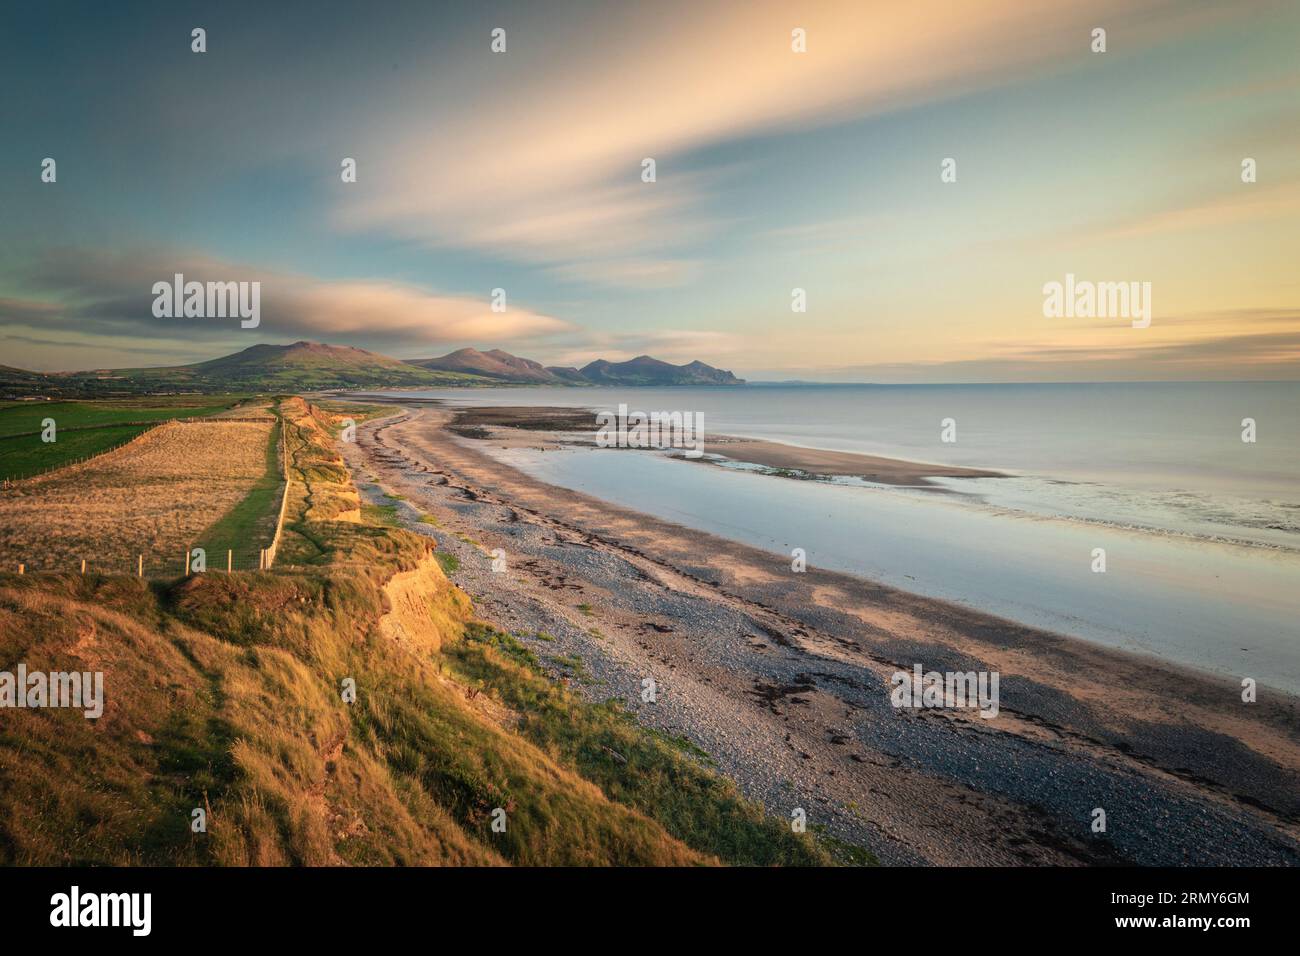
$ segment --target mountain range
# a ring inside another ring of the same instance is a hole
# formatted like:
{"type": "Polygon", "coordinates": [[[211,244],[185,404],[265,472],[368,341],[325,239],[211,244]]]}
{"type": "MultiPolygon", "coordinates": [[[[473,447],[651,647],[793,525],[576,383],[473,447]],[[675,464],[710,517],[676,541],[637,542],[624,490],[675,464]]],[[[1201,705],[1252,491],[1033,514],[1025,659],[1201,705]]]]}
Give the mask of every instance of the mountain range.
{"type": "Polygon", "coordinates": [[[326,389],[522,385],[584,386],[599,385],[642,386],[743,385],[733,374],[698,361],[678,366],[644,355],[625,362],[593,361],[582,368],[548,367],[497,349],[485,352],[467,347],[437,358],[402,360],[354,347],[301,341],[288,345],[257,344],[233,354],[203,362],[179,366],[58,373],[39,373],[0,365],[0,396],[52,395],[66,397],[200,391],[316,391],[326,389]]]}
{"type": "Polygon", "coordinates": [[[581,369],[555,366],[545,367],[534,361],[514,356],[499,349],[483,352],[469,347],[435,359],[413,360],[409,364],[432,370],[480,375],[505,382],[562,385],[735,385],[744,383],[730,372],[718,369],[699,361],[679,366],[644,355],[627,361],[615,363],[602,359],[591,362],[581,369]]]}

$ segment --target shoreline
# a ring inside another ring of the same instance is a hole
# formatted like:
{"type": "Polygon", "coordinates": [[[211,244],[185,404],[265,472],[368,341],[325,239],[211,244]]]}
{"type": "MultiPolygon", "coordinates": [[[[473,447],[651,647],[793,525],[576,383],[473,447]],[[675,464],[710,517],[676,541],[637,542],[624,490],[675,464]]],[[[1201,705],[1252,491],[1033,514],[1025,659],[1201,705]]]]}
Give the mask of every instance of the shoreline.
{"type": "Polygon", "coordinates": [[[486,615],[530,638],[529,647],[578,655],[641,719],[700,745],[743,790],[776,813],[786,808],[784,780],[835,836],[865,845],[888,863],[1300,863],[1300,702],[1269,692],[1247,709],[1234,683],[1127,652],[1101,648],[834,572],[783,573],[777,556],[539,482],[485,455],[448,430],[458,410],[420,406],[360,427],[353,465],[375,476],[378,486],[403,495],[410,525],[463,552],[461,573],[486,615]],[[1002,713],[993,721],[954,711],[897,712],[887,702],[889,674],[917,663],[940,670],[996,670],[1002,675],[1002,713]],[[638,675],[658,670],[674,693],[668,706],[641,706],[638,675]],[[1125,818],[1123,831],[1100,839],[1088,831],[1088,811],[1100,804],[1125,818]],[[512,574],[483,573],[484,555],[497,546],[510,556],[512,574]],[[435,514],[443,528],[418,523],[418,514],[435,514]],[[528,632],[546,621],[550,642],[528,632]],[[1213,835],[1203,833],[1206,813],[1217,819],[1213,835]]]}
{"type": "MultiPolygon", "coordinates": [[[[711,434],[703,438],[704,463],[718,463],[711,456],[786,472],[798,472],[802,478],[855,477],[881,484],[946,490],[926,480],[932,478],[1006,478],[1004,472],[921,462],[862,453],[803,447],[767,439],[711,434]]],[[[476,406],[447,408],[454,416],[449,428],[462,436],[490,440],[500,447],[558,447],[572,445],[595,448],[596,425],[593,410],[553,406],[476,406]]]]}

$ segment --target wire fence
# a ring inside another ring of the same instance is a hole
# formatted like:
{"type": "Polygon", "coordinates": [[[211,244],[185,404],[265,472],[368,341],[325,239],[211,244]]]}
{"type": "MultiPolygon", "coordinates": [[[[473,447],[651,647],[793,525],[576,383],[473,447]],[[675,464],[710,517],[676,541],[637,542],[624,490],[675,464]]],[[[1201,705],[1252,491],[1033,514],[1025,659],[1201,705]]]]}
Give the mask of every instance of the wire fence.
{"type": "Polygon", "coordinates": [[[270,546],[263,551],[263,560],[265,568],[269,569],[273,566],[281,540],[286,514],[291,483],[288,450],[286,438],[286,424],[282,418],[279,424],[278,453],[284,484],[281,496],[281,501],[274,532],[270,546]]]}
{"type": "MultiPolygon", "coordinates": [[[[0,488],[7,489],[26,481],[91,462],[113,452],[140,441],[154,430],[167,422],[125,422],[101,426],[91,426],[63,429],[67,431],[85,431],[124,427],[144,427],[144,430],[117,443],[86,455],[64,460],[45,468],[4,478],[0,488]]],[[[28,437],[41,434],[36,432],[19,436],[4,436],[5,438],[28,437]]]]}
{"type": "MultiPolygon", "coordinates": [[[[267,545],[209,549],[200,542],[182,549],[123,549],[111,554],[44,554],[22,555],[7,567],[0,567],[0,572],[27,574],[45,572],[73,572],[84,574],[129,575],[152,579],[172,579],[206,573],[230,573],[271,570],[283,535],[291,485],[290,466],[285,421],[281,418],[227,416],[221,422],[240,421],[262,423],[273,421],[278,426],[277,457],[283,484],[274,530],[267,545]]],[[[63,470],[99,458],[108,453],[141,440],[155,428],[165,424],[199,424],[213,421],[212,417],[149,422],[146,430],[115,446],[74,461],[68,461],[39,474],[63,470]]],[[[36,475],[23,479],[5,480],[2,487],[9,488],[36,475]]]]}
{"type": "Polygon", "coordinates": [[[76,557],[67,555],[37,555],[0,571],[22,574],[49,572],[71,572],[83,574],[128,575],[151,579],[170,579],[206,573],[231,573],[267,570],[271,567],[268,548],[244,548],[209,551],[197,545],[191,549],[166,553],[155,551],[141,552],[132,557],[125,555],[76,557]]]}
{"type": "MultiPolygon", "coordinates": [[[[0,484],[0,488],[9,488],[19,483],[90,462],[141,440],[160,426],[173,423],[186,425],[211,423],[212,421],[265,423],[275,419],[264,416],[213,416],[112,422],[92,425],[66,426],[60,429],[58,433],[78,433],[123,428],[143,428],[144,430],[121,441],[85,455],[59,461],[45,468],[6,477],[0,484]]],[[[4,440],[41,436],[41,430],[1,436],[4,440]]]]}

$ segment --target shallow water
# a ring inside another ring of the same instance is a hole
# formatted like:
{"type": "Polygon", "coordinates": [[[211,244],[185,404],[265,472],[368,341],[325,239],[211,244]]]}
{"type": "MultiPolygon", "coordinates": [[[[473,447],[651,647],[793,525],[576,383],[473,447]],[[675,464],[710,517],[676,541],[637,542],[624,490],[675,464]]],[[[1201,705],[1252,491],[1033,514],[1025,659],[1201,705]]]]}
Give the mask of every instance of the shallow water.
{"type": "Polygon", "coordinates": [[[804,547],[810,564],[853,573],[921,594],[951,600],[1024,623],[1300,693],[1300,383],[1159,383],[1153,384],[930,386],[770,386],[743,388],[442,390],[423,394],[457,404],[614,406],[625,401],[633,411],[702,411],[707,431],[764,438],[806,446],[1000,470],[1010,478],[935,480],[947,493],[870,485],[859,480],[799,481],[759,473],[749,466],[720,467],[672,459],[654,452],[583,450],[543,453],[484,448],[543,480],[763,548],[785,563],[792,547],[804,547]],[[957,442],[941,442],[942,419],[956,420],[957,442]],[[1258,441],[1242,442],[1242,418],[1255,419],[1258,441]],[[1106,549],[1107,572],[1092,572],[1094,548],[1106,549]]]}
{"type": "Polygon", "coordinates": [[[771,551],[774,566],[788,567],[792,548],[804,548],[809,565],[853,573],[912,592],[949,600],[1028,624],[1110,646],[1152,654],[1217,673],[1253,677],[1262,683],[1300,694],[1300,553],[1146,533],[968,506],[957,497],[797,480],[728,470],[648,452],[605,450],[536,451],[485,447],[489,453],[542,480],[771,551]],[[1093,548],[1106,549],[1106,573],[1092,572],[1093,548]]]}
{"type": "Polygon", "coordinates": [[[640,411],[692,411],[703,413],[707,432],[763,438],[797,445],[996,470],[1015,476],[1009,481],[960,482],[956,487],[995,506],[1053,516],[1300,550],[1300,383],[1123,383],[1103,384],[912,386],[769,386],[738,388],[455,389],[411,394],[434,396],[454,404],[565,405],[612,409],[622,402],[640,411]],[[1243,443],[1241,422],[1248,417],[1256,422],[1257,442],[1243,443]],[[941,422],[948,417],[956,422],[956,442],[941,441],[941,422]]]}

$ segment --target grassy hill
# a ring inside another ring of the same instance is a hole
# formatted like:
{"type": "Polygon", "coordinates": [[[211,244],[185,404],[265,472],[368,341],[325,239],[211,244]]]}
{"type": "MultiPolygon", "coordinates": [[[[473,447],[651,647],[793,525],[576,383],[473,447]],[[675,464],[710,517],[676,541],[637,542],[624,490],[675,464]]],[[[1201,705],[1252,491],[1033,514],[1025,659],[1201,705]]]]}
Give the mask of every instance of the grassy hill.
{"type": "Polygon", "coordinates": [[[616,363],[601,359],[590,363],[582,368],[579,374],[590,383],[609,385],[635,386],[743,385],[743,380],[736,378],[731,372],[715,368],[697,360],[684,365],[674,365],[645,355],[633,359],[616,363]]]}
{"type": "Polygon", "coordinates": [[[131,369],[102,369],[82,372],[36,373],[0,365],[0,398],[93,398],[172,394],[248,392],[266,394],[361,388],[429,388],[462,386],[537,385],[574,386],[607,385],[739,385],[744,383],[730,373],[697,361],[679,366],[644,356],[624,362],[595,361],[582,368],[547,367],[496,348],[485,353],[468,347],[438,358],[404,361],[354,347],[300,341],[289,345],[258,344],[228,356],[189,365],[131,369]]]}
{"type": "Polygon", "coordinates": [[[358,495],[330,437],[335,419],[323,410],[294,398],[282,404],[290,469],[289,516],[274,572],[209,573],[151,585],[136,578],[67,574],[0,574],[0,656],[34,671],[83,670],[104,672],[106,706],[98,721],[55,707],[7,710],[0,742],[0,864],[390,865],[817,864],[833,862],[829,850],[747,802],[683,744],[644,729],[615,705],[590,705],[546,677],[520,644],[476,619],[468,597],[445,578],[426,539],[403,530],[362,523],[358,495]],[[196,807],[206,812],[206,833],[190,828],[196,807]],[[506,812],[504,833],[491,827],[498,807],[506,812]],[[340,696],[346,680],[356,685],[355,703],[340,696]]]}
{"type": "Polygon", "coordinates": [[[432,370],[468,374],[485,377],[503,382],[535,384],[571,384],[537,362],[518,357],[499,349],[484,352],[471,348],[465,348],[441,357],[421,360],[411,360],[409,364],[432,370]]]}
{"type": "Polygon", "coordinates": [[[468,374],[428,370],[380,354],[356,348],[301,341],[286,346],[258,344],[234,354],[197,364],[171,367],[78,373],[75,377],[87,385],[92,381],[101,388],[116,387],[131,391],[166,388],[175,390],[293,392],[340,388],[431,387],[492,384],[485,378],[468,374]]]}

